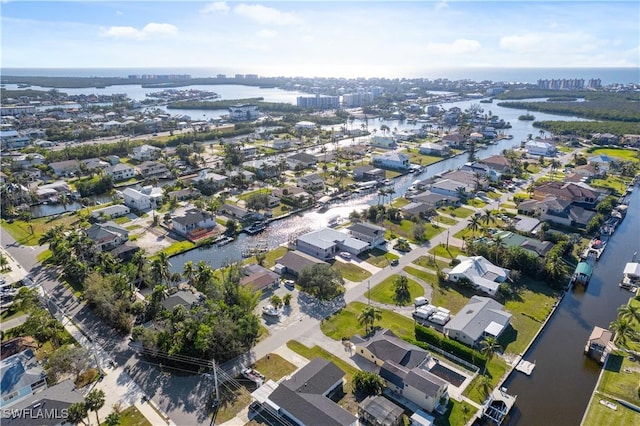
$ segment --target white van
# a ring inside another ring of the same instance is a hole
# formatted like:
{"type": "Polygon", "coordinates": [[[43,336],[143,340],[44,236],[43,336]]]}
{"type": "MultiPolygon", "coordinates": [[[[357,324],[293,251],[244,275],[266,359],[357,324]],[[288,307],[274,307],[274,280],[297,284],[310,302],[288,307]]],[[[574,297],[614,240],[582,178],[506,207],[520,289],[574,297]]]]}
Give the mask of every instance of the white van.
{"type": "Polygon", "coordinates": [[[415,307],[421,306],[429,303],[428,299],[424,297],[417,297],[414,299],[414,303],[415,307]]]}

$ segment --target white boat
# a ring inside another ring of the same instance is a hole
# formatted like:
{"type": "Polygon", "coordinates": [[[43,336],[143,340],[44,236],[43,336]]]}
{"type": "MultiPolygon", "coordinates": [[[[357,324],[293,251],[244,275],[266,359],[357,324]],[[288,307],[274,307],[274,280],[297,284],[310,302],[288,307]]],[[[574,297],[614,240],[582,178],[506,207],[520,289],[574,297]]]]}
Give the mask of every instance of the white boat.
{"type": "Polygon", "coordinates": [[[269,304],[262,307],[262,311],[263,315],[271,316],[273,317],[277,317],[279,316],[279,312],[276,308],[269,304]]]}

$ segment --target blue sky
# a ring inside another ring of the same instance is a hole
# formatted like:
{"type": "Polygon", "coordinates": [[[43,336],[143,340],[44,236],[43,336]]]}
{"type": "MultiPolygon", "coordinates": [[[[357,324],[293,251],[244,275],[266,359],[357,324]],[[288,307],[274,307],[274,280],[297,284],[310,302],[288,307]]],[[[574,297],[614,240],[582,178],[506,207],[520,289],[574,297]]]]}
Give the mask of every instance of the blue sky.
{"type": "Polygon", "coordinates": [[[262,75],[345,76],[412,76],[417,70],[461,67],[640,67],[640,1],[597,1],[405,1],[282,1],[278,2],[132,1],[0,1],[2,67],[72,68],[137,67],[186,67],[231,68],[262,75]]]}

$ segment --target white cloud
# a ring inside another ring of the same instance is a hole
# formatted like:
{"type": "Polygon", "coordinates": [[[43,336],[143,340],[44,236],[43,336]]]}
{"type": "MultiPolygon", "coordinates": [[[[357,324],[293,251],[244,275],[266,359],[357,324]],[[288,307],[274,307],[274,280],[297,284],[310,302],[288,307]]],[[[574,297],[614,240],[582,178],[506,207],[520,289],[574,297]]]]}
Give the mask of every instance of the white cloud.
{"type": "Polygon", "coordinates": [[[437,2],[435,5],[435,9],[437,10],[441,10],[446,9],[449,7],[448,2],[448,0],[444,0],[437,2]]]}
{"type": "Polygon", "coordinates": [[[277,31],[273,30],[265,30],[267,29],[258,31],[257,36],[263,38],[273,38],[277,36],[277,31]]]}
{"type": "Polygon", "coordinates": [[[140,29],[130,26],[114,26],[104,29],[106,28],[101,29],[101,35],[106,37],[141,40],[148,39],[154,36],[162,36],[173,35],[178,32],[178,28],[172,24],[162,23],[149,23],[140,29]]]}
{"type": "Polygon", "coordinates": [[[581,32],[573,33],[533,33],[505,36],[500,39],[499,46],[503,49],[521,54],[534,53],[559,53],[563,52],[580,53],[590,52],[596,49],[602,43],[591,36],[581,32]]]}
{"type": "Polygon", "coordinates": [[[228,13],[231,8],[225,3],[227,2],[214,2],[207,5],[203,8],[201,9],[201,13],[205,14],[216,13],[221,13],[225,14],[228,13]]]}
{"type": "Polygon", "coordinates": [[[255,5],[239,4],[234,8],[234,12],[239,15],[259,23],[261,24],[282,25],[280,26],[291,25],[299,23],[300,19],[292,13],[284,12],[277,9],[257,4],[255,5]]]}
{"type": "Polygon", "coordinates": [[[458,39],[451,43],[427,43],[425,47],[427,52],[432,54],[449,55],[467,54],[476,52],[480,50],[481,44],[477,40],[465,39],[458,39]]]}

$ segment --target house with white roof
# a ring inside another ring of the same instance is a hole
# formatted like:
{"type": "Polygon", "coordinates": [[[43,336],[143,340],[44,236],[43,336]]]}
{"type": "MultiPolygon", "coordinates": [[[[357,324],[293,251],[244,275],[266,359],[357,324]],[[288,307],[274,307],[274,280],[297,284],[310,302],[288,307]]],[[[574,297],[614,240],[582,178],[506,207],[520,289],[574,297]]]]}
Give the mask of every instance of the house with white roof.
{"type": "Polygon", "coordinates": [[[97,209],[93,210],[91,213],[92,218],[97,219],[105,218],[110,219],[125,216],[130,213],[130,208],[125,205],[118,204],[97,209]]]}
{"type": "Polygon", "coordinates": [[[349,236],[348,234],[329,228],[319,229],[300,236],[296,240],[296,249],[319,259],[324,260],[333,258],[338,253],[344,251],[356,255],[361,253],[369,248],[369,243],[349,236]]]}
{"type": "Polygon", "coordinates": [[[597,167],[599,172],[608,172],[610,165],[615,160],[605,154],[601,154],[589,157],[588,158],[588,164],[592,164],[597,167]]]}
{"type": "Polygon", "coordinates": [[[555,156],[557,152],[557,148],[552,144],[547,142],[536,140],[531,140],[526,142],[525,147],[526,150],[529,155],[538,156],[546,156],[548,157],[555,156]]]}
{"type": "Polygon", "coordinates": [[[159,148],[149,145],[145,144],[145,145],[134,147],[130,157],[138,161],[143,161],[154,160],[160,157],[162,150],[159,148]]]}
{"type": "Polygon", "coordinates": [[[405,171],[409,170],[410,166],[411,166],[409,157],[405,154],[398,152],[391,152],[372,156],[372,163],[378,167],[396,170],[405,171]]]}
{"type": "Polygon", "coordinates": [[[387,149],[393,149],[397,148],[397,144],[395,138],[392,136],[375,135],[371,137],[370,146],[377,147],[387,149]]]}
{"type": "Polygon", "coordinates": [[[458,255],[457,258],[461,262],[448,273],[448,280],[456,282],[463,278],[467,279],[478,289],[492,296],[496,294],[500,283],[505,282],[509,275],[509,270],[494,265],[482,256],[477,256],[469,257],[458,255]]]}
{"type": "Polygon", "coordinates": [[[504,310],[504,306],[491,298],[478,296],[473,296],[469,301],[444,327],[444,332],[448,337],[459,341],[472,347],[476,347],[486,336],[492,336],[498,339],[502,333],[510,324],[510,319],[512,315],[504,310]]]}
{"type": "Polygon", "coordinates": [[[188,236],[190,232],[199,229],[209,230],[216,227],[216,220],[215,215],[195,208],[193,208],[185,211],[172,217],[172,222],[173,230],[184,236],[188,236]]]}
{"type": "Polygon", "coordinates": [[[475,185],[469,183],[465,183],[449,179],[441,179],[431,185],[430,192],[438,194],[458,198],[462,195],[466,196],[474,191],[475,185]]]}
{"type": "Polygon", "coordinates": [[[111,176],[114,181],[120,181],[130,179],[136,176],[136,169],[126,164],[122,163],[119,163],[105,169],[105,173],[110,176],[111,176]]]}
{"type": "Polygon", "coordinates": [[[161,188],[148,186],[141,189],[127,188],[122,191],[125,205],[135,210],[144,211],[157,207],[162,201],[163,194],[161,188]]]}

